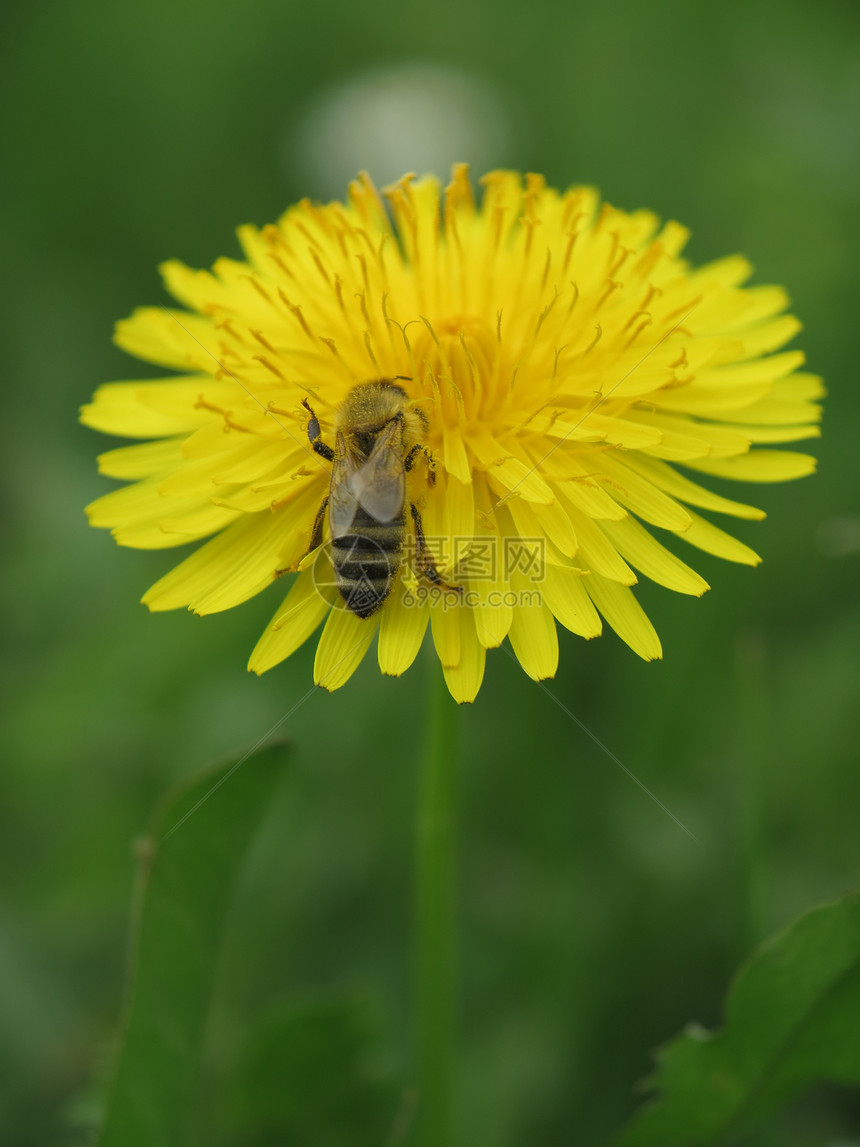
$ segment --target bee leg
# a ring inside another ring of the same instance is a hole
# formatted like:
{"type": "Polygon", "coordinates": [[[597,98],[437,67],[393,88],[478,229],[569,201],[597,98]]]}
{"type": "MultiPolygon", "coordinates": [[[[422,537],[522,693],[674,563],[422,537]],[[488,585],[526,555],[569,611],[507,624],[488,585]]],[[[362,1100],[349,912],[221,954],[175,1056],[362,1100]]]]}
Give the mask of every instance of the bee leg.
{"type": "Polygon", "coordinates": [[[323,540],[323,525],[325,513],[330,499],[328,494],[321,504],[318,510],[314,521],[309,549],[306,553],[310,553],[321,545],[323,540]]]}
{"type": "Polygon", "coordinates": [[[444,581],[436,567],[426,541],[420,512],[414,502],[409,504],[416,536],[419,570],[433,585],[451,592],[462,593],[463,587],[449,585],[444,581]]]}
{"type": "Polygon", "coordinates": [[[334,460],[334,451],[322,441],[320,424],[306,398],[302,404],[311,416],[307,427],[308,437],[311,445],[314,451],[326,460],[330,462],[334,460]]]}
{"type": "Polygon", "coordinates": [[[435,485],[436,477],[436,464],[431,453],[426,447],[417,444],[409,450],[404,459],[404,468],[408,473],[413,467],[415,462],[419,455],[423,453],[426,460],[428,471],[428,481],[431,486],[435,485]]]}
{"type": "MultiPolygon", "coordinates": [[[[310,544],[308,549],[303,557],[312,552],[322,544],[323,538],[323,525],[325,513],[329,502],[329,496],[327,495],[321,504],[316,515],[313,526],[310,544]]],[[[275,570],[275,576],[280,577],[289,572],[295,572],[295,568],[287,567],[275,570]]]]}
{"type": "Polygon", "coordinates": [[[435,486],[436,480],[436,463],[430,451],[424,448],[424,453],[426,461],[428,482],[430,486],[435,486]]]}

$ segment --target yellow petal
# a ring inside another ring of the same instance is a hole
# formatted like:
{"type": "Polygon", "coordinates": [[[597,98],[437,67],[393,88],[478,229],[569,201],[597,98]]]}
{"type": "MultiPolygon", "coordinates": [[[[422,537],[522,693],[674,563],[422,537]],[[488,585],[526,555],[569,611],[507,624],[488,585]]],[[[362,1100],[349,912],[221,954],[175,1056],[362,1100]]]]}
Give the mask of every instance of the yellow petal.
{"type": "Polygon", "coordinates": [[[113,533],[118,543],[138,548],[162,548],[178,545],[212,533],[228,524],[236,518],[236,513],[213,505],[208,501],[198,498],[168,498],[160,494],[158,478],[148,478],[113,491],[90,504],[86,509],[91,525],[103,528],[113,527],[113,533]]]}
{"type": "Polygon", "coordinates": [[[662,658],[662,648],[658,635],[630,589],[617,583],[593,574],[583,580],[584,586],[600,613],[621,639],[642,658],[649,661],[662,658]]]}
{"type": "Polygon", "coordinates": [[[452,603],[448,595],[440,595],[437,599],[434,594],[430,608],[431,629],[435,648],[443,667],[453,667],[458,664],[461,656],[459,606],[452,603]]]}
{"type": "MultiPolygon", "coordinates": [[[[781,288],[754,287],[741,290],[713,290],[704,292],[688,325],[701,333],[718,331],[724,336],[733,335],[733,341],[742,337],[749,330],[755,330],[765,321],[788,305],[788,297],[781,288]]],[[[731,357],[736,357],[737,349],[731,357]]]]}
{"type": "MultiPolygon", "coordinates": [[[[566,501],[571,503],[590,518],[599,519],[607,518],[617,520],[624,518],[627,512],[612,496],[612,487],[604,488],[596,479],[594,468],[585,464],[585,456],[579,457],[574,455],[562,459],[567,479],[553,483],[564,492],[566,501]]],[[[562,478],[563,474],[557,476],[562,478]]]]}
{"type": "Polygon", "coordinates": [[[581,566],[626,585],[635,585],[638,578],[595,522],[571,506],[567,507],[576,533],[578,544],[577,560],[581,566]]]}
{"type": "Polygon", "coordinates": [[[298,575],[284,601],[270,624],[259,640],[248,662],[248,670],[261,674],[287,658],[308,639],[331,609],[331,604],[318,592],[312,570],[307,570],[298,575]]]}
{"type": "MultiPolygon", "coordinates": [[[[507,596],[510,586],[505,574],[503,541],[498,529],[494,527],[495,517],[492,511],[492,499],[485,480],[481,477],[476,483],[475,496],[480,525],[470,556],[471,575],[468,579],[469,598],[473,604],[473,619],[478,639],[486,649],[500,646],[511,627],[512,609],[507,596]]],[[[499,514],[510,530],[512,524],[505,508],[500,508],[499,514]]]]}
{"type": "Polygon", "coordinates": [[[691,230],[674,220],[668,220],[664,225],[658,237],[659,242],[664,250],[673,256],[679,255],[689,238],[691,230]]]}
{"type": "Polygon", "coordinates": [[[516,532],[521,538],[529,540],[548,538],[563,556],[572,557],[577,553],[577,539],[569,517],[558,500],[549,506],[528,503],[515,497],[504,503],[513,520],[516,532]]]}
{"type": "MultiPolygon", "coordinates": [[[[117,544],[134,548],[149,549],[169,548],[202,539],[223,529],[237,519],[238,515],[234,510],[211,503],[197,503],[188,513],[177,514],[175,504],[170,515],[161,519],[124,526],[118,526],[111,532],[117,544]]],[[[171,503],[191,502],[191,499],[170,499],[171,503]]]]}
{"type": "Polygon", "coordinates": [[[742,325],[747,325],[751,323],[759,324],[762,319],[771,317],[786,309],[791,301],[787,292],[782,286],[771,284],[762,284],[749,287],[743,292],[746,303],[742,318],[742,325]]]}
{"type": "Polygon", "coordinates": [[[558,663],[558,641],[554,617],[549,607],[542,599],[540,588],[520,575],[514,574],[511,581],[511,588],[519,596],[519,603],[514,607],[512,625],[508,636],[515,654],[525,672],[536,681],[554,677],[558,663]]]}
{"type": "Polygon", "coordinates": [[[224,295],[223,285],[208,271],[192,269],[175,259],[163,262],[159,267],[166,289],[171,295],[185,306],[203,312],[214,303],[220,303],[224,295]]]}
{"type": "MultiPolygon", "coordinates": [[[[313,462],[318,469],[325,469],[324,464],[313,452],[300,428],[294,425],[286,414],[274,416],[234,384],[228,398],[226,395],[222,404],[217,410],[211,410],[205,424],[193,430],[183,446],[183,454],[188,459],[208,457],[235,449],[242,443],[248,444],[255,442],[262,448],[261,443],[281,442],[285,453],[299,451],[298,460],[313,462]]],[[[209,403],[208,395],[198,396],[197,402],[209,403]]]]}
{"type": "Polygon", "coordinates": [[[737,287],[744,283],[753,273],[753,267],[747,259],[739,255],[731,255],[711,262],[691,271],[690,276],[691,281],[698,284],[706,285],[717,283],[727,287],[737,287]]]}
{"type": "Polygon", "coordinates": [[[84,424],[102,432],[130,438],[159,438],[191,432],[217,419],[221,423],[218,414],[199,404],[201,398],[215,407],[230,402],[235,396],[236,384],[231,382],[229,386],[216,382],[208,375],[197,375],[190,378],[108,383],[97,388],[91,403],[82,407],[80,417],[84,424]]]}
{"type": "Polygon", "coordinates": [[[549,504],[555,499],[552,490],[540,476],[537,470],[531,471],[518,459],[509,457],[487,472],[491,485],[495,492],[505,497],[516,495],[527,501],[549,504]]]}
{"type": "MultiPolygon", "coordinates": [[[[653,412],[649,419],[663,430],[664,438],[660,447],[643,451],[645,453],[669,460],[685,461],[689,458],[731,456],[746,452],[751,444],[745,431],[730,428],[723,423],[705,422],[678,415],[653,412]],[[694,442],[696,450],[688,449],[694,442]],[[666,449],[667,444],[671,446],[671,452],[666,449]],[[684,450],[679,446],[683,443],[684,450]]],[[[631,453],[627,452],[622,459],[630,457],[631,453]]]]}
{"type": "Polygon", "coordinates": [[[510,628],[513,613],[509,598],[510,585],[505,576],[502,538],[496,531],[481,534],[471,555],[471,561],[475,564],[482,562],[484,567],[475,571],[480,575],[469,578],[468,593],[473,606],[473,620],[478,639],[485,648],[494,648],[501,645],[510,628]]]}
{"type": "Polygon", "coordinates": [[[443,520],[443,528],[445,535],[455,540],[455,554],[456,552],[456,539],[464,540],[473,537],[475,530],[475,509],[474,488],[471,480],[463,482],[457,478],[448,476],[445,494],[443,520]]]}
{"type": "MultiPolygon", "coordinates": [[[[599,433],[602,439],[608,443],[628,449],[639,449],[660,444],[664,436],[656,425],[649,425],[646,420],[635,421],[613,415],[604,414],[602,408],[600,412],[587,412],[582,415],[578,423],[578,428],[594,433],[599,433]]],[[[565,424],[559,420],[554,425],[553,429],[563,434],[565,424]]]]}
{"type": "Polygon", "coordinates": [[[326,485],[320,481],[321,475],[310,473],[297,478],[294,472],[288,472],[268,481],[255,482],[241,487],[231,487],[228,494],[220,487],[216,496],[212,499],[216,504],[223,505],[251,514],[263,511],[275,511],[299,499],[306,490],[312,489],[318,493],[317,501],[321,502],[325,495],[326,485]]]}
{"type": "MultiPolygon", "coordinates": [[[[806,439],[818,438],[822,435],[820,428],[816,423],[810,424],[776,424],[760,426],[750,426],[742,424],[726,427],[746,435],[751,443],[780,443],[794,442],[806,439]]],[[[779,414],[775,409],[771,409],[768,414],[778,418],[779,414]]]]}
{"type": "Polygon", "coordinates": [[[513,610],[508,598],[510,585],[500,578],[494,581],[482,580],[471,582],[469,591],[473,601],[473,619],[478,639],[485,648],[495,648],[501,645],[508,633],[513,619],[513,610]]]}
{"type": "Polygon", "coordinates": [[[772,321],[763,324],[752,331],[743,331],[741,336],[743,341],[745,358],[751,358],[766,354],[781,347],[798,333],[802,329],[802,325],[797,318],[791,315],[785,315],[772,321]]]}
{"type": "MultiPolygon", "coordinates": [[[[457,556],[454,551],[454,540],[448,535],[446,527],[446,506],[445,502],[449,479],[447,474],[439,474],[434,486],[423,495],[416,504],[420,512],[426,544],[437,570],[444,576],[452,576],[452,567],[457,556]]],[[[407,529],[413,524],[408,520],[407,529]]]]}
{"type": "Polygon", "coordinates": [[[316,653],[314,669],[314,682],[331,692],[345,684],[359,665],[377,632],[379,621],[379,614],[366,619],[361,619],[344,607],[335,607],[331,611],[322,633],[316,653]]]}
{"type": "MultiPolygon", "coordinates": [[[[654,456],[670,462],[683,462],[690,458],[706,457],[711,451],[710,445],[698,431],[698,427],[703,424],[687,419],[664,414],[653,407],[646,410],[634,410],[629,413],[630,418],[653,423],[661,428],[662,437],[659,445],[647,448],[640,452],[638,456],[654,456]]],[[[625,458],[636,456],[634,452],[627,452],[625,458]]]]}
{"type": "Polygon", "coordinates": [[[689,529],[678,535],[681,539],[698,548],[726,560],[754,566],[760,563],[761,559],[752,549],[706,520],[692,513],[693,523],[689,529]]]}
{"type": "MultiPolygon", "coordinates": [[[[290,441],[281,439],[271,440],[261,436],[247,435],[243,448],[238,447],[227,456],[217,460],[213,470],[212,480],[216,486],[264,481],[275,473],[281,473],[284,468],[297,468],[307,459],[307,455],[296,449],[290,441]]],[[[323,475],[328,479],[330,472],[321,467],[315,467],[323,475]]]]}
{"type": "Polygon", "coordinates": [[[654,525],[673,530],[682,530],[688,527],[691,519],[683,507],[621,461],[605,452],[601,454],[594,468],[604,473],[610,481],[613,496],[640,517],[654,525]]]}
{"type": "Polygon", "coordinates": [[[129,480],[140,479],[167,472],[183,464],[184,460],[181,450],[183,438],[168,438],[163,440],[123,447],[106,452],[98,456],[99,472],[111,477],[129,480]]]}
{"type": "MultiPolygon", "coordinates": [[[[752,520],[761,520],[766,516],[764,512],[754,507],[729,500],[694,483],[671,467],[656,459],[628,456],[625,460],[626,466],[635,470],[660,489],[678,500],[710,510],[752,520]]],[[[687,514],[694,517],[688,509],[687,514]]]]}
{"type": "Polygon", "coordinates": [[[475,529],[474,489],[472,483],[463,483],[446,473],[442,473],[437,478],[436,486],[428,491],[424,498],[423,524],[429,550],[440,572],[455,577],[454,565],[467,554],[475,529]]]}
{"type": "Polygon", "coordinates": [[[250,444],[259,452],[266,447],[257,443],[249,444],[243,442],[237,446],[220,454],[190,461],[184,458],[171,474],[159,482],[159,493],[170,496],[189,497],[196,495],[211,496],[219,492],[228,496],[239,483],[233,484],[226,490],[219,491],[214,481],[214,470],[225,469],[247,457],[250,444]]]}
{"type": "Polygon", "coordinates": [[[799,351],[790,351],[755,360],[728,364],[700,373],[699,378],[704,385],[719,389],[733,389],[763,382],[775,382],[783,380],[805,362],[805,355],[799,351]]]}
{"type": "Polygon", "coordinates": [[[775,382],[772,391],[757,402],[730,417],[743,424],[780,426],[803,425],[821,422],[822,412],[821,407],[809,397],[797,396],[793,385],[797,376],[775,382]]]}
{"type": "Polygon", "coordinates": [[[143,601],[153,612],[188,606],[199,614],[208,614],[231,608],[253,596],[275,580],[277,570],[293,567],[296,550],[305,551],[309,543],[313,511],[319,496],[317,491],[306,491],[304,498],[276,513],[245,515],[195,552],[158,582],[144,596],[143,601]]]}
{"type": "Polygon", "coordinates": [[[479,425],[469,429],[469,444],[487,474],[494,489],[504,495],[515,492],[525,500],[550,504],[554,499],[553,492],[540,475],[538,467],[528,465],[519,459],[512,456],[498,443],[485,426],[479,425]]]}
{"type": "Polygon", "coordinates": [[[458,704],[474,702],[483,680],[486,654],[485,649],[477,637],[472,610],[465,607],[460,607],[455,610],[460,630],[460,658],[456,666],[442,666],[446,683],[451,694],[458,704]]]}
{"type": "Polygon", "coordinates": [[[816,467],[816,459],[809,455],[787,451],[762,450],[756,450],[737,458],[709,459],[686,463],[687,467],[716,476],[751,482],[779,482],[804,477],[814,472],[816,467]]]}
{"type": "Polygon", "coordinates": [[[463,483],[471,482],[471,467],[462,434],[459,428],[451,428],[445,427],[443,431],[443,460],[445,468],[451,476],[463,483]]]}
{"type": "Polygon", "coordinates": [[[699,597],[710,588],[708,583],[693,570],[667,550],[631,515],[622,522],[602,522],[601,527],[618,550],[635,568],[655,582],[675,591],[699,597]]]}
{"type": "Polygon", "coordinates": [[[811,401],[823,398],[827,394],[822,380],[819,376],[804,372],[797,372],[792,375],[779,381],[774,388],[774,393],[780,400],[793,401],[811,401]]]}
{"type": "Polygon", "coordinates": [[[206,371],[213,373],[222,366],[219,357],[221,350],[213,320],[184,311],[164,308],[144,307],[135,310],[131,317],[116,324],[114,340],[119,347],[138,358],[164,366],[187,371],[206,371]]]}
{"type": "Polygon", "coordinates": [[[735,412],[747,407],[771,393],[773,384],[767,380],[755,384],[751,383],[744,387],[707,387],[696,382],[659,392],[654,397],[654,402],[662,410],[691,414],[703,418],[718,418],[727,412],[735,412]]]}
{"type": "Polygon", "coordinates": [[[246,554],[249,546],[259,553],[266,522],[245,517],[223,531],[216,537],[201,547],[156,583],[144,594],[142,601],[154,613],[188,606],[200,614],[214,612],[246,600],[274,580],[276,566],[273,552],[260,569],[253,558],[246,564],[246,554]],[[232,595],[221,593],[224,581],[240,585],[241,591],[232,595]],[[207,609],[206,602],[213,590],[223,603],[207,609]]]}
{"type": "Polygon", "coordinates": [[[544,600],[558,621],[567,629],[587,639],[599,636],[602,631],[602,624],[598,614],[582,583],[584,579],[582,574],[572,570],[561,569],[555,566],[547,566],[545,580],[540,587],[544,600]]]}
{"type": "Polygon", "coordinates": [[[531,508],[540,529],[560,552],[569,557],[573,557],[577,552],[578,546],[576,536],[569,517],[560,501],[556,500],[552,504],[548,505],[533,503],[531,508]]]}
{"type": "MultiPolygon", "coordinates": [[[[295,495],[304,485],[292,479],[297,461],[296,456],[285,455],[282,443],[256,440],[250,442],[244,441],[217,454],[212,454],[190,461],[186,458],[166,477],[162,476],[158,491],[165,495],[187,497],[198,495],[237,505],[263,488],[277,484],[277,488],[258,508],[269,507],[280,489],[285,485],[295,495]]],[[[321,470],[311,476],[328,478],[328,474],[321,470]]]]}
{"type": "Polygon", "coordinates": [[[429,620],[429,609],[426,603],[420,603],[400,577],[381,612],[378,648],[378,661],[381,673],[392,676],[400,676],[412,665],[421,647],[429,620]]]}

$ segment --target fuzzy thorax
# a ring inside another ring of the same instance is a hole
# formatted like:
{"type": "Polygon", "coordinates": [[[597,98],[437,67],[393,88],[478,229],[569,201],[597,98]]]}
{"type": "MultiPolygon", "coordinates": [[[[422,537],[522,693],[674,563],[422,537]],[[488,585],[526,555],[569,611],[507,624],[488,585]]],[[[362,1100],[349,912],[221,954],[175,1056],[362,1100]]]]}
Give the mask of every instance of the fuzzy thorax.
{"type": "Polygon", "coordinates": [[[371,443],[379,432],[397,417],[401,420],[404,456],[415,445],[422,444],[426,439],[428,424],[427,417],[401,386],[388,379],[379,379],[356,385],[349,393],[334,415],[334,422],[337,432],[359,440],[366,435],[371,443]]]}

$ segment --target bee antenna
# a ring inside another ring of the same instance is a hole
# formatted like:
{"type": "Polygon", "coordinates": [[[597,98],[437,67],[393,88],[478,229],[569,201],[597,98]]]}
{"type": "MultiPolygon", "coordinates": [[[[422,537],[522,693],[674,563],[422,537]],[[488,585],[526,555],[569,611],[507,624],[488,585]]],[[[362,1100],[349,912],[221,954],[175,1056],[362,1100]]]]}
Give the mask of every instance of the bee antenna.
{"type": "Polygon", "coordinates": [[[393,376],[393,380],[413,381],[413,376],[405,376],[400,375],[396,376],[393,376]]]}

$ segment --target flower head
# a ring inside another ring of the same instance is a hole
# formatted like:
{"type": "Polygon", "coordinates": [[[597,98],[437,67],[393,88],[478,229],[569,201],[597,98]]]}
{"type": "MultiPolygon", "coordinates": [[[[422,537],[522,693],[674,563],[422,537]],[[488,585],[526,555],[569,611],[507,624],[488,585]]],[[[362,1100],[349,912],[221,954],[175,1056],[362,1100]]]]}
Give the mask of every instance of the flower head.
{"type": "Polygon", "coordinates": [[[777,352],[800,329],[779,286],[743,287],[752,267],[737,255],[694,269],[680,256],[688,232],[645,211],[619,212],[586,187],[558,193],[537,176],[490,172],[477,204],[463,166],[444,191],[436,179],[405,177],[381,197],[366,176],[351,184],[347,204],[299,202],[274,225],[238,229],[246,261],[220,259],[209,274],[171,261],[161,267],[167,289],[187,309],[142,308],[117,326],[117,344],[137,357],[181,373],[167,379],[104,384],[81,414],[85,423],[103,432],[149,440],[101,455],[101,472],[131,482],[88,507],[92,525],[111,528],[119,545],[164,548],[210,538],[150,589],[142,600],[154,611],[186,606],[202,615],[239,605],[288,571],[299,571],[248,665],[260,674],[288,656],[324,622],[314,665],[317,683],[334,690],[348,679],[376,637],[381,672],[399,676],[414,660],[428,625],[451,692],[460,702],[474,699],[482,681],[486,651],[508,638],[524,670],[537,680],[554,675],[558,657],[556,622],[587,639],[599,635],[604,620],[644,659],[661,657],[660,641],[632,591],[639,573],[683,594],[701,595],[709,586],[662,541],[681,541],[732,561],[757,564],[758,556],[698,512],[761,519],[763,512],[709,491],[698,475],[766,483],[804,476],[815,467],[811,457],[777,448],[783,443],[818,435],[820,379],[800,371],[802,352],[777,352]],[[343,587],[344,538],[387,550],[388,581],[353,552],[350,579],[377,579],[372,607],[357,611],[343,587]],[[355,425],[358,386],[379,380],[402,397],[372,424],[355,425]],[[383,479],[400,494],[379,495],[383,479]],[[343,496],[359,508],[352,522],[343,496]]]}

